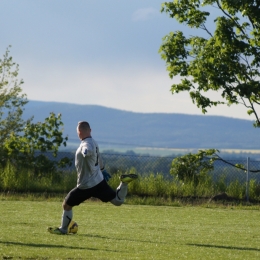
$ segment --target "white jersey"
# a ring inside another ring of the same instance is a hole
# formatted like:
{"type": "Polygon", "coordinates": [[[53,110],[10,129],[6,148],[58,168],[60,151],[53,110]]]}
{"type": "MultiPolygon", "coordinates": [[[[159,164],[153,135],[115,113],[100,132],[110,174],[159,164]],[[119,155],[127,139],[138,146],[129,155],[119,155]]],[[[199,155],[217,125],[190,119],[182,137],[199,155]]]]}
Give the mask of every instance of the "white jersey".
{"type": "Polygon", "coordinates": [[[89,137],[82,140],[80,145],[76,152],[75,157],[75,165],[77,172],[77,187],[81,189],[87,189],[95,186],[101,182],[104,179],[100,167],[102,170],[103,166],[102,160],[99,153],[99,149],[98,145],[92,137],[89,137]]]}

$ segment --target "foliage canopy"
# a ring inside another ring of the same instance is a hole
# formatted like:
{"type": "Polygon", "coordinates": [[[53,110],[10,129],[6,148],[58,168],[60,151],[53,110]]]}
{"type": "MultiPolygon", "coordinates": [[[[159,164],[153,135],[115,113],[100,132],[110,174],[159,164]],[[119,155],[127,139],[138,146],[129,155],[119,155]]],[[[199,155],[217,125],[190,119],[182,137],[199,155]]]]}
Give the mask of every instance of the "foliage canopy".
{"type": "Polygon", "coordinates": [[[241,104],[247,108],[247,114],[255,116],[255,121],[254,126],[260,126],[259,116],[257,110],[260,103],[260,85],[259,80],[260,74],[259,70],[260,60],[260,1],[250,0],[201,0],[178,0],[171,2],[166,2],[162,4],[162,12],[166,12],[171,17],[193,29],[195,34],[197,28],[198,34],[186,37],[182,31],[171,32],[163,38],[163,42],[160,48],[161,57],[166,61],[167,68],[170,78],[177,76],[181,76],[181,82],[171,85],[171,90],[173,94],[184,91],[188,91],[193,102],[201,109],[203,113],[207,113],[208,108],[222,104],[230,105],[237,104],[241,104]],[[206,94],[211,91],[221,93],[220,99],[214,100],[206,94]],[[212,25],[212,17],[215,28],[211,31],[212,25]]]}
{"type": "Polygon", "coordinates": [[[217,158],[213,156],[219,151],[215,149],[210,149],[206,150],[199,150],[197,154],[192,154],[190,153],[173,159],[170,171],[170,173],[174,176],[179,180],[185,182],[192,182],[196,185],[198,184],[200,180],[205,178],[210,171],[214,169],[214,165],[213,164],[216,159],[217,158]],[[207,157],[211,157],[208,160],[207,157]]]}
{"type": "Polygon", "coordinates": [[[70,163],[68,158],[63,158],[59,161],[51,161],[42,154],[35,155],[37,151],[43,152],[52,151],[54,156],[56,157],[58,149],[62,145],[66,146],[67,137],[63,137],[63,129],[60,127],[64,124],[61,120],[61,114],[56,115],[53,113],[46,117],[44,122],[33,123],[33,117],[23,121],[23,116],[24,106],[28,103],[27,96],[22,91],[21,85],[23,84],[23,80],[18,79],[19,66],[15,63],[9,53],[9,49],[7,49],[2,59],[0,59],[0,144],[0,162],[3,167],[9,162],[22,167],[27,166],[35,170],[36,173],[43,171],[47,171],[54,170],[57,165],[62,166],[70,163]]]}

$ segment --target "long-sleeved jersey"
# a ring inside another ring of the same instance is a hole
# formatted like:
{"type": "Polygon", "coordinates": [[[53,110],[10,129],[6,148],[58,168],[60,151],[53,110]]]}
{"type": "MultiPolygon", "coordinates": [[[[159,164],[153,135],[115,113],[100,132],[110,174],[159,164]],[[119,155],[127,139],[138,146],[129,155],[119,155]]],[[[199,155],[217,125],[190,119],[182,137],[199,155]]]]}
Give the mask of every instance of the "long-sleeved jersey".
{"type": "Polygon", "coordinates": [[[77,187],[81,189],[87,189],[95,186],[100,183],[103,179],[103,175],[100,169],[104,168],[103,167],[102,159],[99,152],[99,148],[98,145],[92,137],[87,137],[81,141],[81,143],[75,154],[75,165],[77,172],[77,187]]]}

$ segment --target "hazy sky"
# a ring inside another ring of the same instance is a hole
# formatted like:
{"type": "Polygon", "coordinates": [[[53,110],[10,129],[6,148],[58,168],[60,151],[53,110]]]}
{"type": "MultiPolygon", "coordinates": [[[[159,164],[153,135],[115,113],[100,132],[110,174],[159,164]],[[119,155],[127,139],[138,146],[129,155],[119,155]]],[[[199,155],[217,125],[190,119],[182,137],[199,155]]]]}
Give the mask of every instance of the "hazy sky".
{"type": "MultiPolygon", "coordinates": [[[[179,78],[170,81],[165,65],[158,52],[163,37],[171,31],[182,30],[186,28],[160,11],[162,1],[158,0],[61,0],[0,0],[0,16],[1,28],[0,55],[3,55],[8,45],[12,45],[10,52],[15,62],[20,65],[20,76],[24,81],[23,89],[29,100],[54,101],[81,104],[92,104],[136,112],[155,112],[201,114],[200,110],[193,104],[187,94],[172,95],[170,91],[171,84],[179,78]]],[[[245,107],[236,106],[229,108],[224,106],[209,110],[208,115],[220,115],[248,119],[254,119],[247,116],[245,107]]]]}

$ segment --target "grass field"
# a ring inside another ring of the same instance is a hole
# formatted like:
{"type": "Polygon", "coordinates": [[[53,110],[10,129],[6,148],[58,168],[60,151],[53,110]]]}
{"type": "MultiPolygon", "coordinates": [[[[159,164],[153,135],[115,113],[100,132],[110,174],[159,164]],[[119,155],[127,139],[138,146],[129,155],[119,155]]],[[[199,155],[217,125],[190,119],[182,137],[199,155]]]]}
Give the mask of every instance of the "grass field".
{"type": "Polygon", "coordinates": [[[46,231],[48,226],[59,225],[62,211],[61,201],[0,200],[1,218],[0,247],[0,259],[7,259],[118,259],[168,259],[242,259],[260,259],[260,208],[219,207],[193,206],[174,207],[126,205],[119,207],[103,203],[90,201],[74,208],[74,220],[79,224],[79,232],[75,235],[66,235],[62,236],[50,234],[46,231]]]}

